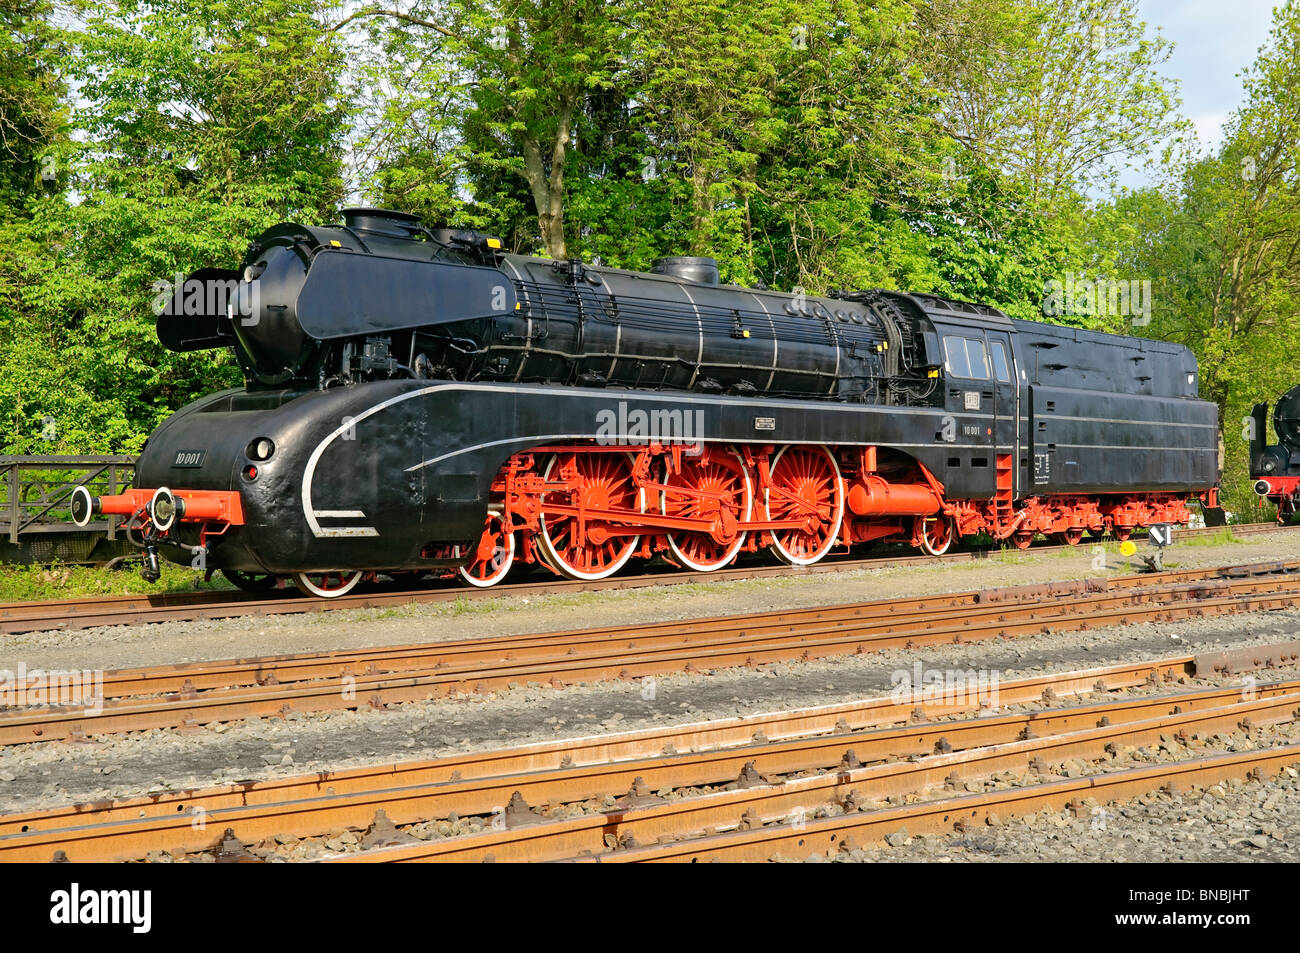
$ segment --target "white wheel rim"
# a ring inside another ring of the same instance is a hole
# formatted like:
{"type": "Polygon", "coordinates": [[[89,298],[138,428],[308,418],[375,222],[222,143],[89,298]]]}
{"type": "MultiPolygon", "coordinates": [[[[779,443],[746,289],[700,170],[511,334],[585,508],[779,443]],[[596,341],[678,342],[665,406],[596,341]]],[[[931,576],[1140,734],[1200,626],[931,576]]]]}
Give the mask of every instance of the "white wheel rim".
{"type": "MultiPolygon", "coordinates": [[[[711,565],[699,563],[687,556],[677,542],[672,533],[666,534],[670,550],[676,560],[689,569],[701,572],[712,572],[724,567],[734,559],[748,536],[747,532],[741,532],[720,561],[711,565]]],[[[754,501],[753,487],[748,470],[741,455],[733,450],[729,453],[739,463],[739,470],[744,480],[747,507],[741,521],[749,521],[752,516],[754,501]]],[[[660,510],[666,513],[666,491],[661,491],[660,510]]],[[[663,482],[667,482],[666,471],[663,482]]]]}
{"type": "MultiPolygon", "coordinates": [[[[635,552],[641,537],[621,537],[630,541],[624,554],[599,572],[588,572],[574,568],[567,563],[558,552],[550,536],[547,524],[544,505],[538,518],[541,528],[539,550],[550,565],[561,575],[570,578],[588,581],[603,579],[623,568],[635,552]]],[[[551,457],[543,474],[543,479],[548,479],[558,457],[558,454],[551,457]]],[[[638,488],[638,507],[641,512],[645,512],[645,493],[643,488],[638,488]]]]}
{"type": "MultiPolygon", "coordinates": [[[[470,585],[480,588],[486,588],[494,585],[504,579],[513,565],[516,552],[516,546],[514,534],[505,534],[506,546],[506,552],[505,557],[496,572],[485,578],[476,577],[467,571],[467,567],[460,567],[458,571],[462,579],[470,585]]],[[[503,518],[494,516],[493,519],[504,527],[503,518]]]]}
{"type": "MultiPolygon", "coordinates": [[[[775,551],[779,558],[791,565],[802,566],[814,564],[826,555],[834,546],[838,539],[843,520],[845,497],[842,475],[833,455],[822,446],[814,446],[809,448],[817,451],[830,462],[839,496],[833,523],[833,531],[829,533],[826,543],[815,553],[809,556],[798,556],[788,551],[780,542],[778,532],[773,530],[771,548],[775,551]]],[[[770,489],[765,489],[764,509],[768,519],[772,521],[770,489]]],[[[791,446],[787,445],[781,449],[773,459],[769,472],[774,471],[780,459],[791,446]]]]}
{"type": "MultiPolygon", "coordinates": [[[[541,533],[534,534],[535,542],[534,549],[544,565],[559,577],[567,578],[549,552],[549,546],[541,533]]],[[[543,479],[548,478],[556,458],[552,456],[543,473],[543,479]]],[[[545,530],[545,521],[539,517],[539,523],[545,530]]]]}
{"type": "Polygon", "coordinates": [[[934,556],[940,556],[946,553],[953,541],[954,535],[950,527],[946,542],[941,548],[937,548],[932,545],[925,531],[928,524],[935,521],[944,519],[944,517],[936,518],[923,518],[920,548],[927,554],[934,556]]]}
{"type": "Polygon", "coordinates": [[[534,548],[541,563],[551,571],[563,579],[564,575],[552,560],[547,551],[547,546],[538,534],[536,544],[534,548]]]}
{"type": "Polygon", "coordinates": [[[319,573],[311,574],[305,573],[299,573],[294,576],[295,585],[301,590],[320,598],[337,598],[350,592],[360,582],[363,572],[359,570],[352,573],[351,577],[340,587],[333,589],[326,589],[319,586],[310,580],[310,575],[323,575],[319,573]]]}

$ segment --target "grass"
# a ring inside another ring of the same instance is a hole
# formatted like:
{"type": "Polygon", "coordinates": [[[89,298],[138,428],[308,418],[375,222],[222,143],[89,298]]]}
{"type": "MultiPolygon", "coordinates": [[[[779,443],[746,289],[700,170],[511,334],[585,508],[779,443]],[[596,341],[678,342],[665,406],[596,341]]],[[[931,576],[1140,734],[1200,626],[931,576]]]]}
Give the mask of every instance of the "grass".
{"type": "Polygon", "coordinates": [[[1174,538],[1175,544],[1186,546],[1212,546],[1244,543],[1248,541],[1235,535],[1230,526],[1225,526],[1216,533],[1209,535],[1179,539],[1176,530],[1174,538]]]}
{"type": "Polygon", "coordinates": [[[161,578],[155,583],[147,583],[139,574],[139,563],[133,560],[111,569],[73,565],[46,566],[5,564],[0,566],[0,602],[10,602],[81,598],[99,595],[107,596],[177,592],[229,590],[233,587],[218,574],[209,582],[204,583],[202,575],[187,567],[165,563],[161,565],[161,578]]]}

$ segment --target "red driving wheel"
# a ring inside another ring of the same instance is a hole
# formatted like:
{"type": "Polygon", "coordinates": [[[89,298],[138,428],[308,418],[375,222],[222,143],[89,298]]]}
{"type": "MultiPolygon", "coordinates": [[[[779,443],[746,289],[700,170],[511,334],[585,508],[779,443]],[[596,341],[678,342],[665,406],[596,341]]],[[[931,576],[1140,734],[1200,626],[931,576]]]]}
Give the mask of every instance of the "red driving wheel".
{"type": "Polygon", "coordinates": [[[560,453],[551,458],[543,475],[548,480],[562,478],[562,474],[576,470],[576,488],[571,491],[552,491],[542,499],[541,532],[536,539],[540,555],[560,574],[574,579],[593,580],[607,577],[622,568],[635,552],[640,535],[615,535],[604,531],[627,527],[626,523],[613,524],[603,520],[581,519],[576,514],[549,512],[546,505],[580,507],[591,510],[616,510],[644,512],[644,494],[634,480],[632,458],[629,454],[593,451],[560,453]]]}
{"type": "MultiPolygon", "coordinates": [[[[712,522],[721,517],[733,522],[742,522],[751,519],[753,504],[752,482],[743,460],[735,451],[723,451],[708,447],[699,456],[682,456],[680,472],[674,473],[668,465],[662,483],[679,488],[682,492],[660,491],[661,511],[667,516],[712,522]]],[[[719,542],[711,532],[673,531],[666,536],[675,561],[687,568],[703,572],[710,572],[729,564],[739,552],[745,541],[746,533],[739,531],[729,543],[719,542]]]]}
{"type": "Polygon", "coordinates": [[[772,549],[780,559],[792,565],[811,565],[826,555],[835,544],[843,520],[845,491],[838,465],[829,450],[820,446],[783,447],[773,459],[770,470],[770,485],[765,494],[765,510],[769,520],[800,520],[804,527],[772,530],[772,549]]]}

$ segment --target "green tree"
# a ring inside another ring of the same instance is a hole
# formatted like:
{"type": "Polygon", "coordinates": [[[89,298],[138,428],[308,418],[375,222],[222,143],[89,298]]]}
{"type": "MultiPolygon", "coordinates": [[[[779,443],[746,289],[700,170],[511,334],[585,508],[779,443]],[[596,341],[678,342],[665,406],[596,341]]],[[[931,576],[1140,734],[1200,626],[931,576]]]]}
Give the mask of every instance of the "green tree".
{"type": "Polygon", "coordinates": [[[891,271],[882,261],[881,237],[890,229],[879,220],[901,210],[904,190],[934,191],[941,174],[933,156],[937,133],[927,111],[932,104],[911,55],[916,36],[910,7],[901,2],[867,4],[844,0],[765,0],[741,7],[717,0],[680,9],[664,0],[637,5],[636,64],[642,75],[636,96],[659,174],[677,182],[675,219],[686,232],[680,249],[715,255],[724,273],[741,282],[761,279],[776,286],[821,289],[837,284],[880,283],[891,271]]]}
{"type": "Polygon", "coordinates": [[[1300,329],[1294,321],[1294,302],[1300,290],[1300,146],[1300,11],[1292,1],[1276,9],[1270,40],[1244,75],[1246,99],[1225,125],[1225,142],[1216,154],[1170,165],[1167,184],[1126,194],[1096,211],[1090,231],[1093,256],[1153,279],[1155,307],[1153,324],[1143,332],[1184,343],[1199,357],[1201,394],[1219,405],[1224,435],[1223,486],[1228,504],[1239,511],[1250,504],[1245,418],[1252,403],[1273,400],[1296,383],[1295,368],[1300,361],[1300,329]]]}
{"type": "Polygon", "coordinates": [[[384,42],[389,49],[401,49],[406,56],[380,66],[397,88],[414,87],[414,101],[394,106],[391,114],[411,123],[389,151],[390,163],[377,174],[380,186],[389,194],[410,194],[456,219],[453,197],[462,181],[475,180],[480,199],[507,200],[515,211],[519,197],[508,181],[513,177],[525,184],[532,203],[541,250],[555,259],[568,257],[565,217],[567,178],[589,94],[611,85],[621,64],[627,30],[621,19],[623,4],[592,0],[433,0],[402,11],[366,8],[349,16],[339,27],[362,21],[381,21],[386,29],[405,31],[409,38],[384,42]],[[431,194],[423,190],[412,173],[414,157],[433,158],[438,180],[431,194]],[[449,81],[445,92],[409,72],[416,64],[449,81]]]}
{"type": "Polygon", "coordinates": [[[1187,136],[1188,124],[1178,113],[1176,90],[1159,72],[1173,45],[1140,19],[1136,0],[930,0],[916,5],[925,40],[917,48],[928,81],[944,94],[940,120],[951,135],[1000,170],[1027,182],[1031,198],[1045,214],[1060,216],[1077,212],[1081,192],[1111,182],[1118,166],[1145,158],[1158,142],[1173,148],[1187,136]]]}
{"type": "Polygon", "coordinates": [[[12,213],[19,213],[25,198],[38,189],[55,188],[59,179],[59,171],[50,150],[58,135],[63,118],[61,113],[62,83],[55,64],[58,53],[55,32],[50,23],[52,7],[48,0],[0,0],[0,208],[12,213]]]}
{"type": "Polygon", "coordinates": [[[174,0],[165,8],[138,0],[105,3],[68,36],[68,72],[79,84],[80,107],[71,118],[80,135],[63,143],[60,163],[71,171],[68,192],[33,201],[20,255],[7,281],[12,339],[24,344],[4,353],[6,364],[48,376],[35,382],[0,371],[0,417],[10,421],[9,449],[50,449],[43,420],[56,404],[60,444],[79,451],[134,449],[164,416],[198,394],[241,379],[227,351],[173,354],[162,349],[153,331],[158,285],[200,266],[237,261],[251,236],[280,220],[331,218],[342,195],[341,152],[347,105],[337,91],[343,53],[326,27],[338,14],[327,0],[174,0]]]}

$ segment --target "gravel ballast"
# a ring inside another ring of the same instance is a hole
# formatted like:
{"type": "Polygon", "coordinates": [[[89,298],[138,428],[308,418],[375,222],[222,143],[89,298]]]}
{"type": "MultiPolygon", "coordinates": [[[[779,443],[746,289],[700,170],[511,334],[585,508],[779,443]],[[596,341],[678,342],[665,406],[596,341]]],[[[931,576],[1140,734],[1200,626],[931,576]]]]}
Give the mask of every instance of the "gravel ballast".
{"type": "MultiPolygon", "coordinates": [[[[1298,638],[1300,628],[1300,609],[1039,635],[969,644],[889,651],[845,658],[558,688],[524,685],[488,696],[461,696],[397,706],[390,710],[299,714],[192,730],[166,730],[96,738],[77,744],[51,743],[14,746],[0,750],[0,810],[8,811],[372,764],[847,701],[890,693],[900,673],[920,662],[925,668],[984,670],[1005,681],[1054,672],[1298,638]]],[[[748,581],[407,607],[396,610],[337,611],[311,615],[177,623],[7,637],[0,655],[0,668],[96,668],[559,630],[889,598],[1104,575],[1123,569],[1123,558],[1111,555],[1109,568],[1097,571],[1088,544],[1067,553],[1023,554],[935,566],[909,566],[748,581]]],[[[1168,569],[1300,558],[1300,535],[1281,532],[1230,545],[1177,547],[1169,552],[1168,569]]],[[[929,859],[1011,859],[1030,856],[1009,840],[1003,853],[959,848],[929,859]]],[[[1106,843],[1127,847],[1121,820],[1106,843]]],[[[1014,822],[994,833],[1010,838],[1014,822]]]]}
{"type": "Polygon", "coordinates": [[[904,832],[890,836],[887,843],[841,853],[829,859],[839,862],[1212,862],[1294,862],[1300,849],[1300,771],[1292,766],[1281,775],[1261,781],[1233,780],[1180,795],[1156,791],[1116,805],[1104,805],[1084,800],[1079,811],[1042,811],[1029,817],[1011,818],[969,832],[910,836],[904,832]]]}
{"type": "Polygon", "coordinates": [[[0,751],[0,810],[122,796],[152,790],[174,789],[438,755],[848,701],[887,694],[918,661],[926,669],[982,670],[1004,680],[1246,644],[1263,644],[1295,638],[1300,629],[1300,608],[1251,615],[1045,634],[971,644],[891,651],[812,662],[783,663],[756,670],[740,668],[627,682],[592,683],[560,689],[527,685],[486,696],[464,696],[398,705],[391,709],[298,714],[191,730],[175,729],[93,737],[83,744],[45,743],[11,746],[0,751]]]}
{"type": "MultiPolygon", "coordinates": [[[[1009,552],[984,559],[930,564],[882,565],[878,568],[809,574],[792,569],[788,575],[726,582],[712,581],[648,588],[466,600],[364,610],[335,610],[306,614],[186,621],[9,635],[0,640],[0,669],[16,671],[20,661],[29,669],[102,669],[421,642],[546,632],[826,605],[1083,578],[1096,578],[1131,573],[1138,564],[1087,541],[1075,549],[1034,553],[1009,552]]],[[[1229,544],[1209,545],[1176,544],[1168,552],[1165,568],[1194,568],[1300,558],[1300,531],[1280,531],[1229,544]]]]}

